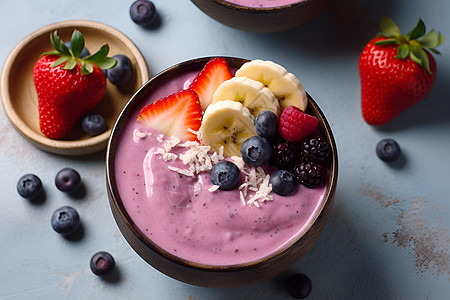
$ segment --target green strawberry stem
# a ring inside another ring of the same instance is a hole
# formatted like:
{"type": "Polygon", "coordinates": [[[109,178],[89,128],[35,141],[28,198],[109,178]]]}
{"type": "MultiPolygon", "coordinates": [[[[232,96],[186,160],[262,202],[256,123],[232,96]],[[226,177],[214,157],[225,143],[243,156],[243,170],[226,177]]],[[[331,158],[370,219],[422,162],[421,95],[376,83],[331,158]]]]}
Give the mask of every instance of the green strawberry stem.
{"type": "Polygon", "coordinates": [[[69,49],[59,37],[56,30],[50,34],[50,40],[54,51],[46,52],[41,55],[41,57],[45,55],[55,55],[60,57],[50,66],[54,67],[65,64],[61,69],[68,70],[72,70],[78,63],[82,63],[81,72],[82,75],[86,75],[93,72],[93,63],[102,69],[109,69],[115,67],[117,63],[116,59],[107,56],[109,52],[109,48],[108,44],[104,44],[97,52],[89,56],[82,58],[79,57],[84,48],[85,44],[84,38],[80,31],[74,30],[71,40],[69,49]]]}
{"type": "Polygon", "coordinates": [[[431,74],[428,57],[424,49],[427,49],[436,54],[441,54],[435,48],[441,45],[445,42],[445,38],[440,32],[437,34],[434,29],[426,34],[426,28],[424,22],[420,19],[415,27],[406,35],[402,35],[398,27],[393,20],[387,17],[383,17],[380,24],[381,31],[377,36],[386,37],[387,39],[375,42],[374,45],[382,45],[395,44],[399,45],[397,51],[397,56],[394,58],[403,59],[408,57],[415,62],[426,69],[429,74],[431,74]]]}

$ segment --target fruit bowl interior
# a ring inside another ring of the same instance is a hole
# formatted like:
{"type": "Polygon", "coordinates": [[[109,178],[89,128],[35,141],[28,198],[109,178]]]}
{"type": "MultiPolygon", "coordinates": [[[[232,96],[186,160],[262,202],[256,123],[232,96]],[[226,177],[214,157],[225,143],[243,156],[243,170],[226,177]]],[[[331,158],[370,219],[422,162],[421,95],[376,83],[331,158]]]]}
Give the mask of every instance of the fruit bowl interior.
{"type": "MultiPolygon", "coordinates": [[[[224,0],[191,0],[198,8],[210,17],[223,24],[236,29],[252,32],[277,32],[293,28],[313,18],[323,11],[327,6],[329,0],[310,0],[290,1],[293,3],[274,7],[253,7],[234,4],[224,0]]],[[[250,4],[252,1],[248,1],[250,4]]]]}
{"type": "MultiPolygon", "coordinates": [[[[230,265],[212,265],[202,264],[186,260],[164,250],[145,235],[138,227],[128,213],[121,198],[121,192],[118,187],[116,160],[121,138],[131,127],[127,124],[134,124],[139,113],[143,107],[149,103],[150,99],[156,100],[153,95],[158,86],[182,74],[192,74],[195,70],[199,71],[212,57],[204,57],[183,62],[167,69],[158,74],[145,84],[129,101],[120,115],[114,127],[108,144],[106,161],[107,177],[107,190],[111,209],[116,222],[124,237],[137,254],[149,264],[161,272],[173,278],[190,284],[207,287],[233,287],[258,282],[273,277],[290,267],[308,252],[320,234],[329,216],[337,182],[338,165],[336,147],[331,129],[322,112],[312,98],[308,96],[309,100],[307,112],[319,118],[319,127],[331,147],[331,162],[328,177],[328,181],[323,202],[313,215],[310,223],[302,235],[297,237],[281,250],[267,257],[246,263],[230,265]]],[[[232,71],[237,69],[248,60],[239,58],[225,57],[232,71]]],[[[133,156],[133,160],[140,160],[133,156]]]]}
{"type": "Polygon", "coordinates": [[[122,33],[111,27],[97,22],[81,20],[61,22],[45,26],[25,37],[11,52],[7,58],[3,67],[1,77],[1,97],[6,114],[14,127],[29,141],[40,149],[53,153],[64,155],[82,155],[97,152],[105,149],[112,128],[116,119],[126,102],[139,87],[149,79],[149,72],[144,58],[133,42],[122,33]],[[67,136],[59,140],[50,139],[40,132],[37,94],[33,81],[33,67],[41,54],[52,49],[50,41],[50,33],[56,30],[63,41],[69,41],[74,29],[78,29],[84,36],[86,48],[93,54],[104,44],[108,44],[110,48],[109,56],[120,54],[128,56],[133,64],[134,76],[128,85],[119,88],[107,80],[106,92],[100,103],[91,112],[102,114],[106,122],[106,131],[99,135],[93,137],[85,134],[79,124],[72,129],[67,136]]]}

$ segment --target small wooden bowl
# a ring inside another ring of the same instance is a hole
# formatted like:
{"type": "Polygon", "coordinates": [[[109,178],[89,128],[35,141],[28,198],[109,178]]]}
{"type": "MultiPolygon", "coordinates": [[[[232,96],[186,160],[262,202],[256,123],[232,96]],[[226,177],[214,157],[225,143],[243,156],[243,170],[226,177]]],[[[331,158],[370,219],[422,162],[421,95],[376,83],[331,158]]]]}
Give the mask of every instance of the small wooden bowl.
{"type": "MultiPolygon", "coordinates": [[[[337,183],[338,169],[337,151],[335,141],[328,122],[316,103],[309,97],[308,113],[312,114],[318,118],[321,131],[331,146],[332,154],[329,176],[329,182],[323,204],[314,216],[304,235],[300,236],[281,251],[259,260],[243,264],[227,266],[215,266],[196,263],[182,259],[169,253],[150,240],[136,225],[130,217],[125,208],[119,193],[116,180],[115,160],[118,144],[124,129],[129,120],[135,120],[140,109],[149,100],[149,96],[155,88],[178,74],[201,69],[212,57],[204,57],[183,62],[167,69],[158,74],[149,81],[133,96],[120,115],[114,127],[108,144],[106,158],[107,191],[111,209],[116,222],[124,237],[134,250],[149,264],[161,272],[175,279],[198,286],[220,288],[241,286],[261,281],[273,277],[289,268],[309,251],[319,236],[326,223],[330,213],[337,183]]],[[[225,57],[231,68],[237,69],[248,60],[239,58],[225,57]]]]}
{"type": "Polygon", "coordinates": [[[30,34],[14,47],[4,64],[0,80],[1,97],[6,114],[14,127],[30,142],[41,149],[53,153],[64,155],[82,155],[97,152],[105,149],[112,128],[121,110],[137,89],[149,79],[149,72],[144,58],[133,42],[121,32],[107,25],[91,21],[81,20],[74,20],[61,22],[45,26],[30,34]],[[107,42],[110,48],[109,57],[119,53],[129,57],[134,67],[134,75],[131,81],[127,86],[118,88],[107,80],[107,86],[104,98],[92,111],[99,113],[105,118],[107,130],[100,135],[92,137],[85,134],[82,129],[80,124],[73,128],[64,139],[56,140],[48,138],[40,132],[37,94],[33,81],[33,68],[40,55],[44,52],[52,49],[50,42],[50,33],[56,30],[63,41],[70,41],[74,29],[78,29],[84,35],[86,47],[92,54],[107,42]]]}
{"type": "Polygon", "coordinates": [[[191,0],[197,7],[210,17],[223,24],[236,29],[252,32],[277,32],[293,28],[313,18],[325,9],[330,0],[305,0],[295,1],[291,4],[277,7],[262,8],[250,7],[238,5],[222,0],[191,0]]]}

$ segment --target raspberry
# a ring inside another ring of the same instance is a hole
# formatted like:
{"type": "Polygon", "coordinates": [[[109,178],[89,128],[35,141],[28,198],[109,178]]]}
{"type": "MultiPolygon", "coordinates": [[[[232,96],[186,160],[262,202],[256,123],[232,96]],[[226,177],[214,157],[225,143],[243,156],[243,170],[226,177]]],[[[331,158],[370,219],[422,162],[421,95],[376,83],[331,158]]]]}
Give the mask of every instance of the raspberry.
{"type": "Polygon", "coordinates": [[[329,156],[331,152],[330,146],[324,138],[320,137],[308,137],[301,142],[301,156],[304,160],[312,162],[324,162],[329,156]]]}
{"type": "Polygon", "coordinates": [[[293,173],[299,183],[309,188],[314,188],[318,186],[322,183],[325,174],[325,170],[323,166],[312,162],[302,162],[293,168],[293,173]]]}
{"type": "Polygon", "coordinates": [[[272,146],[272,155],[269,163],[274,166],[278,168],[278,169],[291,170],[295,163],[299,162],[299,150],[298,146],[294,145],[283,140],[278,142],[272,146]]]}
{"type": "Polygon", "coordinates": [[[311,115],[305,113],[299,108],[295,106],[290,106],[285,108],[279,118],[279,131],[281,136],[285,139],[290,142],[297,142],[305,138],[312,133],[317,126],[318,122],[317,118],[311,115]]]}

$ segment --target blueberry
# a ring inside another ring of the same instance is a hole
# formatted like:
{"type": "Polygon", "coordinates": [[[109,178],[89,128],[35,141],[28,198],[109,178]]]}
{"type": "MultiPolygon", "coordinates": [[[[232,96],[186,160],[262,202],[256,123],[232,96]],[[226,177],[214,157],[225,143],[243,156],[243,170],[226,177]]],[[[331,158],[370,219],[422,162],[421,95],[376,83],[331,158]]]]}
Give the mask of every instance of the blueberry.
{"type": "Polygon", "coordinates": [[[386,162],[391,162],[397,159],[400,155],[400,148],[398,144],[395,140],[387,138],[380,141],[378,143],[376,147],[376,153],[378,157],[382,160],[386,162]]]}
{"type": "MultiPolygon", "coordinates": [[[[79,57],[79,58],[83,58],[91,55],[90,54],[90,53],[86,47],[82,49],[82,51],[79,57]]],[[[69,40],[68,42],[64,42],[64,44],[68,47],[66,48],[71,49],[71,43],[69,40]]]]}
{"type": "Polygon", "coordinates": [[[137,24],[141,26],[145,27],[149,26],[157,20],[157,14],[155,6],[151,1],[143,0],[138,0],[133,3],[130,8],[130,16],[133,21],[137,24]]]}
{"type": "Polygon", "coordinates": [[[92,113],[85,116],[82,121],[82,127],[83,129],[88,135],[95,136],[101,133],[105,130],[105,126],[106,127],[104,118],[99,114],[96,113],[92,113]]]}
{"type": "Polygon", "coordinates": [[[55,178],[55,184],[57,188],[61,191],[66,193],[70,193],[74,192],[80,187],[81,183],[81,178],[78,172],[75,170],[71,168],[64,168],[58,172],[55,178]]]}
{"type": "Polygon", "coordinates": [[[312,288],[312,283],[309,277],[303,274],[297,273],[299,274],[295,274],[288,278],[286,285],[286,287],[288,294],[292,297],[296,299],[303,299],[307,297],[308,297],[311,292],[312,288]]]}
{"type": "Polygon", "coordinates": [[[268,163],[271,157],[272,153],[272,147],[270,143],[266,138],[258,136],[253,136],[246,140],[242,145],[240,151],[242,157],[245,163],[250,166],[262,166],[268,163]]]}
{"type": "Polygon", "coordinates": [[[288,171],[280,169],[275,171],[270,175],[270,178],[269,183],[272,184],[272,191],[279,195],[286,196],[291,194],[295,192],[297,189],[298,184],[293,174],[288,171]]]}
{"type": "Polygon", "coordinates": [[[270,111],[261,111],[263,112],[259,113],[255,120],[255,128],[258,135],[266,138],[269,140],[275,140],[278,136],[278,118],[276,114],[274,112],[270,111]]]}
{"type": "Polygon", "coordinates": [[[110,82],[117,86],[123,86],[130,82],[131,78],[132,78],[133,70],[131,61],[128,57],[124,55],[119,54],[112,57],[117,60],[117,64],[114,68],[106,70],[106,75],[110,82]]]}
{"type": "Polygon", "coordinates": [[[240,171],[238,167],[233,163],[229,161],[221,161],[214,165],[211,171],[210,178],[213,185],[218,185],[220,190],[230,190],[236,187],[239,182],[240,178],[240,171]]]}
{"type": "Polygon", "coordinates": [[[104,251],[100,251],[100,252],[95,253],[92,257],[90,261],[90,268],[91,270],[95,275],[102,276],[107,274],[113,270],[115,266],[115,261],[113,257],[110,253],[104,251]]]}
{"type": "Polygon", "coordinates": [[[43,186],[41,181],[40,178],[33,174],[27,174],[22,176],[19,180],[17,184],[17,191],[22,197],[27,199],[32,200],[36,198],[41,194],[43,190],[43,186]]]}
{"type": "Polygon", "coordinates": [[[54,211],[53,215],[52,213],[51,224],[52,228],[58,233],[62,235],[69,235],[77,230],[80,225],[80,219],[79,215],[75,209],[69,206],[64,206],[54,211]]]}

